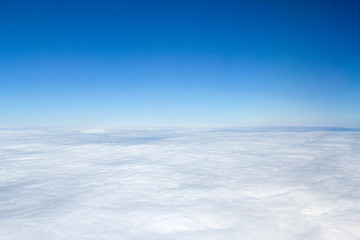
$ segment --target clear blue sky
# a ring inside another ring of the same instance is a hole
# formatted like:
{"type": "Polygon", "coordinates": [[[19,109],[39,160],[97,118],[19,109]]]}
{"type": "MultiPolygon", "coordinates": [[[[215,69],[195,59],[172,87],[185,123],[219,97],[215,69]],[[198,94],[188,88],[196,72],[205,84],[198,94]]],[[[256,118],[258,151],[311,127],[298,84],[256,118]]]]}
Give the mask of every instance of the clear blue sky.
{"type": "Polygon", "coordinates": [[[167,0],[141,1],[136,0],[120,1],[87,1],[71,0],[54,1],[42,0],[36,1],[0,0],[0,126],[16,126],[66,124],[158,124],[164,123],[266,125],[312,125],[360,127],[360,1],[305,0],[283,1],[195,1],[171,1],[167,0]]]}

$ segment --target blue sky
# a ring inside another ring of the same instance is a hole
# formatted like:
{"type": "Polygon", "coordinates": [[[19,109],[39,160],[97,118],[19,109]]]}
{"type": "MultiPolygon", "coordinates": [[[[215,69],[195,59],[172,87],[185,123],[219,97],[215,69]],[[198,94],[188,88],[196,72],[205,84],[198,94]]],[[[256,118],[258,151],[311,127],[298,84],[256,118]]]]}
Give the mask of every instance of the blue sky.
{"type": "Polygon", "coordinates": [[[0,0],[0,125],[5,126],[84,124],[228,124],[253,125],[312,125],[360,127],[360,3],[356,1],[144,1],[34,1],[0,0]]]}

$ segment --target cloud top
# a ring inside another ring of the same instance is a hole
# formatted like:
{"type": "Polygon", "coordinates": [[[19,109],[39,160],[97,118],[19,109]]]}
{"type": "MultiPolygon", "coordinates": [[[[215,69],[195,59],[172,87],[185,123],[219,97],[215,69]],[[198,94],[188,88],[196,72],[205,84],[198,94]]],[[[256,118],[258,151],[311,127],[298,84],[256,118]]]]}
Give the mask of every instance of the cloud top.
{"type": "Polygon", "coordinates": [[[34,129],[17,129],[0,130],[0,233],[3,239],[306,239],[360,239],[360,173],[358,160],[360,156],[360,133],[356,131],[333,131],[329,129],[314,129],[310,131],[275,129],[270,130],[208,129],[128,129],[114,130],[88,129],[84,131],[73,130],[61,131],[34,129]]]}

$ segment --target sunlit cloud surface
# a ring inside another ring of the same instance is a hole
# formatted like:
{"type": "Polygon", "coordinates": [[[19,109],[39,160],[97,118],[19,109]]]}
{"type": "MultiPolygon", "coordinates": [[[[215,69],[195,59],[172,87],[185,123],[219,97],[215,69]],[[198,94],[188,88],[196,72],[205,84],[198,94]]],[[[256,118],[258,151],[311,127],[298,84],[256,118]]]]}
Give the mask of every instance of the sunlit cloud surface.
{"type": "Polygon", "coordinates": [[[248,239],[302,239],[340,239],[360,239],[360,131],[336,131],[328,129],[178,129],[130,129],[120,130],[98,129],[67,130],[29,129],[0,129],[0,239],[124,239],[248,239]]]}

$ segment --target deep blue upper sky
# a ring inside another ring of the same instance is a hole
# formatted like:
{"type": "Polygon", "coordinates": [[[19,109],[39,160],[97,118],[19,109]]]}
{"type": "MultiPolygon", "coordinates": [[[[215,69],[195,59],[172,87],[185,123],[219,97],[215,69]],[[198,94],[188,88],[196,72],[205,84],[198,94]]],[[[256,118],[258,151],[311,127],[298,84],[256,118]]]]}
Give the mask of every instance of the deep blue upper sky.
{"type": "Polygon", "coordinates": [[[44,1],[0,0],[0,123],[4,126],[16,126],[60,124],[84,124],[223,123],[255,125],[319,125],[360,127],[360,1],[301,0],[287,1],[167,1],[103,1],[44,1]]]}

